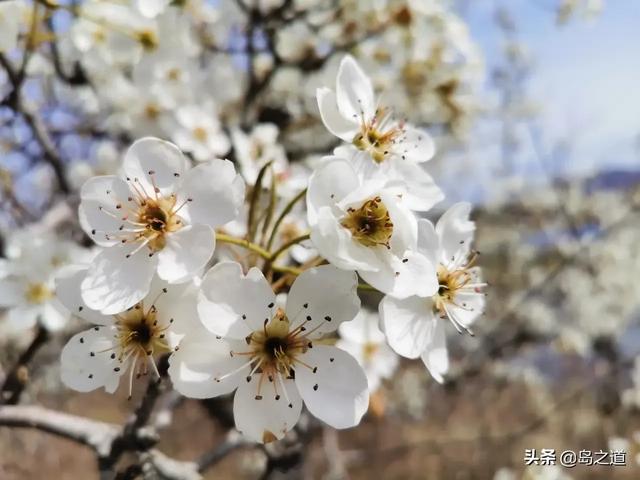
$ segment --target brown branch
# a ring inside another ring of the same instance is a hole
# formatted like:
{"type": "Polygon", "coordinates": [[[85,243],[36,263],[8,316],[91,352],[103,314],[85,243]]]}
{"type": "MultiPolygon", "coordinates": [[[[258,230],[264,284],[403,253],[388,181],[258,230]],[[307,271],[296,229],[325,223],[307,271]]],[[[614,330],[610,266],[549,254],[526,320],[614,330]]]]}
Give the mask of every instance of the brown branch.
{"type": "Polygon", "coordinates": [[[18,403],[21,395],[28,381],[29,377],[28,365],[41,347],[46,343],[49,338],[47,330],[40,325],[37,330],[34,338],[25,351],[19,357],[15,364],[8,373],[0,390],[0,405],[14,405],[18,403]]]}

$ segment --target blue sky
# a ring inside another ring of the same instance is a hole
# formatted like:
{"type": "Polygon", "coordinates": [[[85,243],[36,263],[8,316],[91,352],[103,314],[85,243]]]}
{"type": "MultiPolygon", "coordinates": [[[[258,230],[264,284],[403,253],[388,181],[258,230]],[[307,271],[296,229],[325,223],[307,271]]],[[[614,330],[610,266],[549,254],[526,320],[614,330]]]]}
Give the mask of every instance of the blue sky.
{"type": "Polygon", "coordinates": [[[528,45],[535,61],[535,69],[531,83],[531,93],[542,109],[541,120],[549,140],[570,139],[572,145],[571,170],[585,172],[607,168],[640,168],[639,140],[640,136],[640,0],[605,0],[605,8],[600,16],[591,21],[578,18],[563,26],[557,26],[552,8],[560,0],[468,0],[465,15],[473,36],[482,47],[489,67],[500,54],[501,36],[492,19],[496,5],[507,6],[515,18],[520,39],[528,45]]]}

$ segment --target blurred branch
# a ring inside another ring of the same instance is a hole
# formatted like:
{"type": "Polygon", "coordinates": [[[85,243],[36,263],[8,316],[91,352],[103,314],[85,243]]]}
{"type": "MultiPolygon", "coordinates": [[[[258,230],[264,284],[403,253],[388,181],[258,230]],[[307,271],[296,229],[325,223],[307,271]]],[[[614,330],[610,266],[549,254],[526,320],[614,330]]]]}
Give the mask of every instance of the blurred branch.
{"type": "Polygon", "coordinates": [[[24,78],[23,74],[17,72],[8,59],[0,52],[0,64],[5,70],[9,79],[13,89],[9,96],[2,102],[5,103],[23,116],[30,127],[34,137],[43,150],[44,158],[52,167],[61,191],[66,194],[70,193],[70,188],[65,175],[64,164],[44,123],[35,110],[22,100],[20,92],[23,84],[24,78]]]}
{"type": "Polygon", "coordinates": [[[49,339],[49,334],[44,327],[39,326],[33,339],[27,348],[19,357],[16,363],[8,373],[0,390],[0,405],[14,405],[18,403],[21,395],[28,381],[29,377],[28,365],[38,351],[49,339]]]}
{"type": "Polygon", "coordinates": [[[215,465],[233,451],[251,444],[240,434],[234,429],[228,431],[223,442],[214,449],[202,455],[197,462],[197,471],[202,473],[215,465]]]}

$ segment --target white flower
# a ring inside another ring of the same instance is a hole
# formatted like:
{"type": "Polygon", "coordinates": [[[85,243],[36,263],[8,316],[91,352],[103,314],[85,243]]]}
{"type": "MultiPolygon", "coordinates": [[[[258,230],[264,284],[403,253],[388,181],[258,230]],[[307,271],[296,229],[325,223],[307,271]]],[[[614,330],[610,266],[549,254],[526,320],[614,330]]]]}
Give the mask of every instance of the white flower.
{"type": "Polygon", "coordinates": [[[427,132],[417,129],[401,121],[394,120],[390,111],[377,105],[371,81],[352,57],[347,55],[341,61],[336,81],[336,91],[324,87],[317,90],[317,101],[323,123],[332,134],[351,144],[348,148],[342,147],[334,154],[352,159],[356,164],[356,170],[379,172],[386,177],[402,180],[406,184],[405,199],[412,209],[424,211],[429,209],[443,198],[441,191],[436,187],[432,179],[418,164],[432,158],[435,150],[434,143],[427,132]]]}
{"type": "Polygon", "coordinates": [[[154,356],[174,351],[182,335],[197,323],[197,318],[195,289],[192,284],[170,285],[156,278],[147,297],[123,312],[113,315],[104,315],[87,307],[80,294],[80,286],[87,272],[87,267],[69,266],[62,271],[56,281],[57,294],[60,300],[72,313],[93,324],[92,328],[74,335],[63,348],[61,356],[61,378],[67,386],[77,391],[86,392],[102,387],[111,394],[117,389],[121,377],[128,373],[129,395],[131,395],[133,378],[146,374],[150,371],[159,376],[154,356]]]}
{"type": "Polygon", "coordinates": [[[419,249],[427,255],[431,255],[432,261],[438,263],[438,291],[430,298],[421,298],[415,296],[400,300],[387,295],[380,304],[379,308],[382,326],[390,346],[400,355],[409,358],[421,357],[427,368],[435,379],[441,383],[449,367],[444,320],[448,319],[460,334],[464,331],[471,332],[469,327],[483,311],[486,295],[480,291],[486,284],[481,282],[479,268],[473,266],[477,254],[470,251],[475,224],[469,220],[471,205],[464,203],[459,203],[450,208],[440,219],[435,228],[429,221],[424,219],[419,221],[419,249]]]}
{"type": "Polygon", "coordinates": [[[429,296],[435,293],[438,287],[435,266],[427,255],[416,251],[418,230],[416,218],[405,204],[402,190],[395,181],[388,181],[382,178],[362,179],[349,161],[335,157],[327,157],[324,162],[310,177],[307,198],[307,210],[312,242],[322,256],[341,269],[356,270],[371,285],[382,292],[402,298],[414,295],[429,296]]]}
{"type": "Polygon", "coordinates": [[[310,269],[300,275],[290,289],[285,310],[277,307],[275,294],[261,272],[254,267],[244,276],[238,263],[222,262],[210,270],[203,279],[198,304],[200,319],[211,334],[186,337],[180,345],[180,350],[171,357],[169,372],[175,388],[187,397],[206,398],[227,394],[235,390],[234,415],[237,429],[254,440],[264,442],[282,438],[298,421],[303,401],[312,414],[335,428],[347,428],[357,425],[368,408],[367,381],[364,372],[353,357],[339,348],[318,342],[323,336],[336,330],[342,322],[353,319],[359,310],[360,302],[356,293],[357,279],[355,274],[338,270],[328,265],[310,269]]]}
{"type": "Polygon", "coordinates": [[[189,170],[187,161],[173,144],[153,138],[145,138],[134,143],[126,153],[122,170],[125,177],[113,176],[93,177],[81,188],[80,220],[84,229],[98,245],[105,247],[97,256],[82,285],[82,297],[89,307],[105,314],[118,313],[141,301],[147,294],[154,274],[171,283],[184,282],[205,267],[213,253],[215,245],[214,227],[222,225],[236,217],[243,201],[244,183],[228,160],[214,160],[189,170]]]}
{"type": "Polygon", "coordinates": [[[353,355],[364,370],[367,378],[370,392],[376,391],[380,385],[382,379],[390,378],[398,365],[398,357],[386,343],[384,334],[378,327],[379,319],[377,313],[361,310],[354,320],[340,325],[339,330],[341,338],[336,345],[353,355]]]}
{"type": "Polygon", "coordinates": [[[50,235],[26,231],[14,235],[10,240],[7,251],[11,258],[0,263],[0,308],[7,309],[7,319],[9,327],[15,331],[22,331],[31,328],[39,323],[49,330],[59,330],[65,326],[70,314],[56,298],[54,280],[58,270],[69,262],[71,256],[81,256],[80,249],[70,242],[61,241],[50,235]]]}
{"type": "Polygon", "coordinates": [[[215,114],[211,111],[195,106],[183,106],[178,109],[176,113],[177,127],[174,131],[172,137],[178,146],[183,150],[191,153],[196,160],[201,161],[205,161],[217,156],[223,155],[229,151],[230,147],[230,143],[228,139],[221,129],[220,124],[215,114]]]}
{"type": "MultiPolygon", "coordinates": [[[[239,128],[233,128],[231,132],[231,136],[233,143],[235,156],[238,162],[239,169],[248,184],[254,185],[260,170],[267,162],[271,161],[273,170],[277,176],[284,175],[289,168],[284,148],[276,141],[279,133],[277,126],[269,123],[256,125],[248,135],[239,128]]],[[[268,177],[265,181],[269,181],[268,177]]]]}
{"type": "Polygon", "coordinates": [[[8,1],[0,2],[0,52],[7,52],[15,48],[17,44],[18,37],[20,26],[22,22],[22,2],[19,0],[10,0],[8,1]]]}

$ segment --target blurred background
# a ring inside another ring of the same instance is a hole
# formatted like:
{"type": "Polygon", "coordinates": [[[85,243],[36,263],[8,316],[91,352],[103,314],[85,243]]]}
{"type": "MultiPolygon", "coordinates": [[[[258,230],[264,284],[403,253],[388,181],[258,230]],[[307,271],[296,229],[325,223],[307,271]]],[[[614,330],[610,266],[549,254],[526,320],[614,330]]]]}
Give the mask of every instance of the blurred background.
{"type": "MultiPolygon", "coordinates": [[[[203,478],[538,479],[640,479],[640,90],[640,3],[629,0],[369,0],[365,1],[205,0],[173,2],[149,13],[145,2],[51,2],[24,2],[18,44],[2,55],[25,74],[20,101],[15,99],[15,79],[5,65],[0,70],[0,231],[2,256],[11,258],[21,235],[40,237],[52,233],[79,246],[88,246],[75,220],[78,189],[88,176],[115,172],[122,152],[133,139],[149,134],[171,139],[195,156],[201,151],[179,134],[201,117],[213,118],[206,127],[226,139],[206,146],[205,155],[232,157],[251,186],[262,163],[277,159],[282,190],[296,191],[316,161],[337,145],[319,121],[314,90],[323,84],[333,88],[338,61],[346,51],[356,56],[384,100],[397,114],[430,131],[438,145],[436,157],[424,167],[448,195],[428,216],[434,220],[454,201],[473,202],[479,263],[490,286],[486,314],[475,324],[475,337],[450,335],[452,369],[444,386],[433,381],[421,363],[403,360],[373,395],[369,413],[359,428],[338,432],[312,424],[303,440],[302,450],[284,450],[286,472],[270,471],[270,452],[243,445],[214,463],[203,478]],[[625,466],[560,466],[559,455],[563,450],[626,451],[625,466]],[[557,466],[525,465],[525,450],[556,449],[557,466]],[[111,36],[152,23],[155,36],[128,38],[130,45],[111,36]],[[124,16],[99,10],[106,3],[128,9],[124,16]],[[160,79],[160,73],[183,72],[172,85],[160,79]],[[273,124],[275,135],[256,132],[256,124],[273,124]],[[200,111],[179,114],[185,104],[200,111]]],[[[0,479],[98,479],[93,452],[72,442],[35,431],[0,427],[0,479]]],[[[60,333],[52,335],[31,357],[23,402],[122,425],[133,408],[125,392],[76,394],[59,382],[59,352],[65,340],[82,325],[73,321],[60,333]]],[[[221,401],[193,401],[169,393],[160,399],[160,450],[177,460],[193,460],[221,442],[230,426],[229,405],[221,401]]],[[[25,330],[0,319],[0,379],[12,370],[40,330],[25,330]]],[[[365,301],[374,310],[379,297],[366,293],[365,301]]]]}

